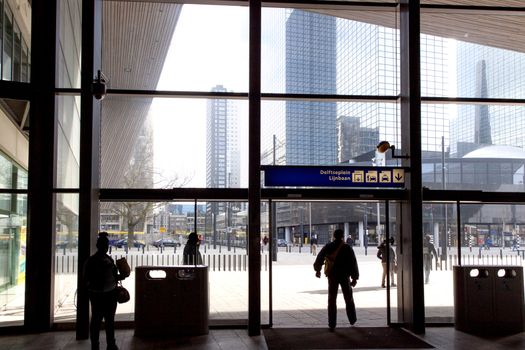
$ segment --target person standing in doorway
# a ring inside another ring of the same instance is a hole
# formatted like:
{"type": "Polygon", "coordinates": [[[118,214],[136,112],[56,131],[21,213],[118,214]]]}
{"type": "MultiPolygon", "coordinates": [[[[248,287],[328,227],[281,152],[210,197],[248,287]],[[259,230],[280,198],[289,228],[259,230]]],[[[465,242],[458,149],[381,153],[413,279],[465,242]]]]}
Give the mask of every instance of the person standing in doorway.
{"type": "Polygon", "coordinates": [[[346,314],[351,325],[354,325],[357,319],[355,306],[352,289],[356,285],[359,278],[359,272],[357,260],[353,249],[343,241],[344,233],[342,229],[336,229],[333,234],[333,241],[325,245],[318,254],[313,266],[316,273],[316,277],[320,279],[322,266],[325,265],[325,273],[328,279],[328,323],[330,331],[334,331],[337,321],[337,306],[336,302],[339,285],[341,286],[346,306],[346,314]]]}
{"type": "Polygon", "coordinates": [[[119,274],[118,270],[112,258],[107,254],[109,246],[108,232],[100,232],[96,244],[97,252],[88,259],[84,267],[84,276],[88,290],[92,315],[90,325],[90,337],[92,350],[100,350],[99,336],[102,320],[104,318],[105,324],[106,338],[108,350],[118,350],[115,339],[114,320],[117,306],[116,289],[118,280],[123,280],[126,276],[119,274]]]}
{"type": "Polygon", "coordinates": [[[386,240],[382,240],[384,241],[378,246],[377,257],[381,260],[383,272],[382,271],[381,287],[385,289],[386,278],[388,274],[386,270],[390,269],[390,280],[391,286],[396,286],[394,277],[395,257],[395,253],[392,246],[388,246],[388,258],[387,255],[387,244],[386,240]],[[387,269],[387,262],[389,262],[389,265],[387,269]]]}

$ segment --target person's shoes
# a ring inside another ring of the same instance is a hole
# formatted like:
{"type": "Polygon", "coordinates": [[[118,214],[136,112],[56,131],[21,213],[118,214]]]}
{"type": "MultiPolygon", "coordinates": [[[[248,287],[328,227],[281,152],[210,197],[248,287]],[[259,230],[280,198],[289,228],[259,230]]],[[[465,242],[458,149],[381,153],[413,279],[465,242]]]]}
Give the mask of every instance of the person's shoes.
{"type": "Polygon", "coordinates": [[[396,287],[396,284],[394,283],[391,284],[392,287],[396,287]]]}
{"type": "Polygon", "coordinates": [[[357,319],[354,319],[350,321],[350,325],[352,325],[352,326],[356,323],[357,319]]]}
{"type": "Polygon", "coordinates": [[[330,332],[334,332],[335,330],[335,326],[329,326],[329,330],[330,332]]]}
{"type": "Polygon", "coordinates": [[[383,284],[380,286],[383,288],[385,288],[385,285],[383,284]]]}

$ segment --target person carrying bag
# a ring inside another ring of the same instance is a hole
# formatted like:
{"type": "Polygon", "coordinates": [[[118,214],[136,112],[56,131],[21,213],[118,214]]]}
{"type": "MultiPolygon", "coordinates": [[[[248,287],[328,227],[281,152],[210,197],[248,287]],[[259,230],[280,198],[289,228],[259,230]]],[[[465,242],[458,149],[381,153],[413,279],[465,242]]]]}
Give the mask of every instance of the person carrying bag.
{"type": "Polygon", "coordinates": [[[352,247],[343,242],[344,230],[338,229],[333,232],[333,241],[325,245],[318,254],[313,266],[316,273],[316,277],[320,278],[323,265],[325,274],[328,280],[328,323],[330,331],[334,331],[337,322],[337,305],[336,301],[339,287],[340,285],[345,300],[347,317],[351,325],[354,325],[357,320],[355,305],[352,292],[352,287],[355,287],[359,278],[359,271],[356,257],[352,247]]]}

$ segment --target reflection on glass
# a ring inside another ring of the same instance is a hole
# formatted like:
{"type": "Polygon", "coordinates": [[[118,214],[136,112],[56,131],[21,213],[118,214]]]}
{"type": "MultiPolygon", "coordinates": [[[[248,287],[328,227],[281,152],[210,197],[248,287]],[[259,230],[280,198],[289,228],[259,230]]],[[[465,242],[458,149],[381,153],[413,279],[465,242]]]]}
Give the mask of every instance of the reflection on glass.
{"type": "Polygon", "coordinates": [[[0,310],[0,326],[22,325],[24,320],[25,294],[26,249],[27,209],[27,196],[18,194],[0,194],[0,304],[2,307],[0,310]]]}
{"type": "Polygon", "coordinates": [[[421,18],[422,44],[421,58],[422,96],[436,96],[490,98],[524,98],[521,78],[525,65],[524,47],[520,41],[513,40],[509,33],[522,28],[524,21],[522,15],[511,15],[494,12],[486,12],[478,11],[474,14],[452,9],[427,12],[423,8],[421,18]]]}
{"type": "Polygon", "coordinates": [[[59,48],[57,51],[57,85],[61,88],[80,88],[81,50],[82,43],[81,40],[81,29],[82,7],[80,1],[59,1],[60,10],[58,11],[59,15],[59,35],[58,42],[59,48]]]}
{"type": "MultiPolygon", "coordinates": [[[[102,187],[118,188],[171,188],[186,187],[235,188],[247,186],[247,139],[248,131],[247,102],[222,99],[157,99],[113,97],[108,96],[103,102],[102,117],[101,154],[101,179],[102,187]]],[[[225,87],[215,86],[214,91],[223,91],[225,87]]]]}
{"type": "Polygon", "coordinates": [[[263,9],[262,28],[262,92],[355,95],[397,95],[399,80],[398,32],[396,28],[396,13],[394,9],[390,11],[384,8],[379,11],[358,11],[350,5],[347,10],[340,7],[336,10],[331,10],[328,5],[327,9],[317,10],[282,9],[268,8],[263,9]]]}
{"type": "Polygon", "coordinates": [[[57,146],[57,188],[78,188],[79,184],[80,152],[80,96],[60,96],[57,98],[58,104],[57,146]]]}
{"type": "Polygon", "coordinates": [[[78,264],[78,218],[79,194],[57,194],[56,201],[56,217],[55,256],[55,289],[54,302],[55,308],[54,317],[56,322],[73,321],[76,316],[76,299],[78,264]]]}

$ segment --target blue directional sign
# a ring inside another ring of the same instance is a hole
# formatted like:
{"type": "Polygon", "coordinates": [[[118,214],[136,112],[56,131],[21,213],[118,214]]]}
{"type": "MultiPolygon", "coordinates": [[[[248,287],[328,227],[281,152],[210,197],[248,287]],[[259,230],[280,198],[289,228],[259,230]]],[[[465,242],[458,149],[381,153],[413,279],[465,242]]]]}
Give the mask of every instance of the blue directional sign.
{"type": "Polygon", "coordinates": [[[379,167],[343,166],[263,166],[264,176],[264,185],[268,187],[283,186],[329,187],[370,187],[393,188],[403,188],[405,185],[405,169],[400,167],[379,167]]]}

